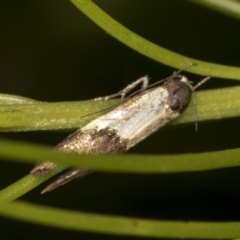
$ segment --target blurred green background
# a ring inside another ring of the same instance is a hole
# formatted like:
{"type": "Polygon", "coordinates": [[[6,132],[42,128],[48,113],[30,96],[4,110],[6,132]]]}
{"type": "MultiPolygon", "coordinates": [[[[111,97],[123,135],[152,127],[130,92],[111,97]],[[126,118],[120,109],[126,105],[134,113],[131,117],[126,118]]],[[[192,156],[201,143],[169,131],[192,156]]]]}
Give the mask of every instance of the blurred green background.
{"type": "MultiPolygon", "coordinates": [[[[113,38],[93,23],[67,0],[52,0],[14,1],[0,1],[0,92],[19,95],[43,101],[72,101],[89,99],[114,93],[139,77],[148,74],[154,82],[170,75],[175,70],[160,64],[135,52],[113,38]]],[[[240,220],[239,202],[240,198],[239,168],[185,174],[147,175],[115,174],[95,173],[83,179],[74,182],[45,195],[38,195],[43,185],[30,192],[20,199],[46,205],[92,212],[149,218],[176,220],[229,221],[240,220]]],[[[187,1],[167,0],[99,0],[94,2],[119,22],[143,37],[163,47],[186,56],[206,61],[235,66],[239,66],[240,38],[239,21],[187,1]]],[[[144,141],[130,151],[134,153],[170,153],[203,152],[236,148],[240,145],[239,117],[220,121],[200,122],[199,132],[195,133],[193,124],[165,128],[144,141]]],[[[29,238],[40,239],[51,239],[55,237],[59,239],[112,239],[116,237],[95,234],[61,230],[0,218],[2,236],[6,236],[10,239],[25,239],[29,238]]],[[[54,146],[67,136],[68,132],[48,132],[0,133],[3,137],[47,144],[54,146]]],[[[33,166],[8,162],[1,158],[0,167],[0,188],[5,187],[27,174],[33,166]]],[[[202,88],[215,88],[238,85],[238,81],[233,81],[214,78],[202,88]]],[[[189,78],[197,81],[203,77],[187,73],[189,78]]]]}

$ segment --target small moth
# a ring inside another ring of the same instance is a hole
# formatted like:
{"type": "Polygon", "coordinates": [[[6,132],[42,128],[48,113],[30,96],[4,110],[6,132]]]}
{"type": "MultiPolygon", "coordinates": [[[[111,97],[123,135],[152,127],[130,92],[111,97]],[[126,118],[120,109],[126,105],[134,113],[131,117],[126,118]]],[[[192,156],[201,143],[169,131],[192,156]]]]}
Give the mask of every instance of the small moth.
{"type": "MultiPolygon", "coordinates": [[[[120,154],[125,152],[169,122],[177,117],[185,111],[189,104],[194,91],[211,77],[207,77],[200,81],[197,85],[193,86],[191,82],[184,76],[179,73],[194,64],[190,64],[179,71],[173,73],[170,77],[159,81],[153,84],[149,85],[149,76],[142,77],[130,84],[121,91],[115,94],[102,98],[95,99],[97,100],[107,99],[119,96],[121,96],[121,101],[119,105],[107,113],[92,121],[69,136],[55,147],[57,150],[66,152],[87,153],[98,154],[113,153],[120,154]],[[138,84],[142,84],[141,89],[135,92],[125,99],[125,95],[135,88],[138,84]]],[[[89,169],[73,169],[61,176],[54,182],[46,187],[41,193],[50,191],[76,178],[85,176],[93,171],[89,169]]],[[[42,176],[48,173],[55,167],[57,163],[47,162],[43,162],[32,169],[31,174],[37,177],[42,176]]]]}

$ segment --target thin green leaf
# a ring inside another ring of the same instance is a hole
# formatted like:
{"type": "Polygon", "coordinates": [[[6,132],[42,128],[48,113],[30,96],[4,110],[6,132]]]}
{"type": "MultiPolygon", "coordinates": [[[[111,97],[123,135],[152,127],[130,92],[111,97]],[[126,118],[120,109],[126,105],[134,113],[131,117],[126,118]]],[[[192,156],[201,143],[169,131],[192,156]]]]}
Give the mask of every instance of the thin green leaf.
{"type": "Polygon", "coordinates": [[[196,106],[193,106],[193,101],[186,111],[186,112],[169,124],[175,124],[191,122],[195,121],[194,116],[194,107],[197,107],[198,117],[198,121],[214,120],[232,117],[236,117],[240,116],[240,97],[239,99],[240,93],[240,87],[232,87],[228,88],[223,88],[212,90],[200,91],[196,93],[196,98],[197,102],[196,106]]]}
{"type": "Polygon", "coordinates": [[[240,3],[239,1],[227,0],[188,0],[191,1],[193,3],[198,4],[211,9],[215,11],[217,11],[226,15],[229,16],[233,17],[237,19],[240,19],[240,3]]]}
{"type": "Polygon", "coordinates": [[[50,178],[65,169],[60,165],[58,165],[48,175],[40,177],[36,177],[30,174],[17,181],[0,191],[0,201],[7,201],[9,202],[15,200],[44,182],[50,178]]]}
{"type": "Polygon", "coordinates": [[[150,58],[167,65],[178,69],[190,63],[197,63],[197,66],[186,69],[187,71],[199,74],[231,79],[240,80],[240,68],[205,62],[184,56],[163,48],[145,39],[131,31],[116,21],[108,15],[95,4],[90,0],[70,0],[74,5],[94,22],[108,33],[126,45],[140,53],[150,58]]]}
{"type": "Polygon", "coordinates": [[[89,168],[94,169],[99,171],[143,173],[163,173],[180,172],[199,171],[215,169],[229,167],[240,166],[240,149],[236,149],[212,152],[192,154],[155,155],[139,155],[135,154],[113,155],[91,155],[81,154],[65,153],[51,150],[51,148],[42,146],[37,144],[33,144],[7,140],[0,140],[0,156],[19,162],[27,162],[32,163],[46,159],[63,164],[64,166],[89,168]]]}
{"type": "Polygon", "coordinates": [[[240,222],[217,222],[175,221],[169,221],[151,220],[136,218],[117,216],[108,216],[104,215],[72,211],[49,207],[45,207],[23,202],[16,202],[12,203],[0,203],[0,215],[22,221],[49,226],[56,227],[63,229],[92,232],[116,235],[123,236],[121,235],[146,237],[157,238],[163,237],[172,238],[179,238],[184,239],[188,238],[215,239],[227,239],[239,237],[240,233],[240,222]]]}
{"type": "Polygon", "coordinates": [[[0,94],[0,105],[5,105],[22,104],[33,104],[38,102],[38,101],[24,97],[15,95],[4,94],[0,94]]]}
{"type": "Polygon", "coordinates": [[[108,108],[114,105],[119,100],[99,101],[89,101],[69,102],[49,103],[37,102],[37,101],[29,103],[24,102],[20,104],[11,104],[15,96],[11,96],[11,101],[9,102],[2,97],[2,101],[4,101],[4,104],[0,104],[0,131],[20,131],[39,130],[60,129],[77,128],[84,125],[91,120],[106,112],[100,110],[108,110],[108,108]]]}
{"type": "Polygon", "coordinates": [[[0,140],[0,156],[19,162],[37,162],[46,159],[60,164],[54,171],[43,177],[37,177],[29,176],[0,191],[0,200],[11,201],[43,182],[66,167],[75,167],[75,166],[93,169],[100,171],[115,172],[148,173],[163,173],[182,172],[199,171],[231,167],[240,166],[240,149],[194,154],[161,155],[154,156],[152,155],[97,155],[87,155],[69,154],[50,150],[49,148],[34,144],[29,144],[5,140],[0,140]]]}
{"type": "MultiPolygon", "coordinates": [[[[26,104],[11,104],[5,101],[2,96],[2,98],[5,104],[0,105],[0,130],[5,132],[10,131],[25,131],[57,129],[79,128],[100,115],[106,113],[106,111],[100,111],[112,106],[119,101],[118,99],[106,101],[90,101],[68,102],[47,103],[37,102],[26,104]],[[84,116],[91,114],[90,116],[84,117],[84,116]]],[[[214,120],[223,118],[240,116],[240,97],[239,99],[240,91],[240,87],[233,87],[231,88],[226,88],[214,90],[202,91],[196,93],[198,114],[198,121],[207,120],[214,120]],[[224,101],[222,101],[222,97],[224,94],[224,101]]],[[[173,124],[186,123],[195,121],[194,114],[194,107],[192,103],[191,105],[184,114],[169,124],[173,124]]],[[[13,99],[14,99],[14,96],[8,95],[13,99]]]]}

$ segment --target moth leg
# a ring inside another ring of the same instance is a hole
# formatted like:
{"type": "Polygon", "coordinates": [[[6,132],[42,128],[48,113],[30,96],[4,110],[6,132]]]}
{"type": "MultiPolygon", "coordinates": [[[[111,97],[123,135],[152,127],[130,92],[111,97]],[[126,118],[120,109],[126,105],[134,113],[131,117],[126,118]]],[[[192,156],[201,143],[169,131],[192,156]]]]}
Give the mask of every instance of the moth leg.
{"type": "Polygon", "coordinates": [[[106,100],[120,96],[122,101],[127,93],[128,93],[136,87],[137,85],[142,84],[141,89],[141,91],[143,91],[147,88],[149,84],[149,80],[150,78],[146,75],[136,80],[125,87],[125,88],[118,92],[114,94],[103,97],[96,98],[93,100],[106,100]]]}

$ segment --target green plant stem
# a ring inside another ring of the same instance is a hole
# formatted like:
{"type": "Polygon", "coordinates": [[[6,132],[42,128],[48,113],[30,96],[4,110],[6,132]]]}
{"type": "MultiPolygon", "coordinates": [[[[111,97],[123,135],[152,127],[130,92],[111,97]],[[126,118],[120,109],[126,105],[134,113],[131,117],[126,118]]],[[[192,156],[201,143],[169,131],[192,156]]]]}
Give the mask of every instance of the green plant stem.
{"type": "Polygon", "coordinates": [[[15,200],[44,182],[53,176],[65,169],[62,165],[57,165],[50,173],[44,176],[40,177],[36,177],[30,174],[26,176],[12,184],[0,191],[0,201],[7,201],[9,202],[15,200]]]}
{"type": "Polygon", "coordinates": [[[227,0],[188,0],[191,1],[193,3],[198,4],[211,9],[214,11],[217,11],[221,13],[237,19],[240,19],[240,3],[239,1],[227,0]]]}
{"type": "MultiPolygon", "coordinates": [[[[50,103],[46,103],[35,101],[30,103],[16,104],[10,104],[5,100],[4,104],[0,104],[0,112],[1,116],[0,121],[0,131],[4,132],[13,131],[25,131],[63,129],[74,128],[78,128],[84,125],[93,119],[103,114],[107,111],[109,107],[114,106],[119,100],[115,98],[114,100],[104,101],[92,101],[66,102],[50,103]]],[[[3,96],[0,95],[3,102],[3,96]]]]}
{"type": "Polygon", "coordinates": [[[105,31],[112,36],[131,48],[144,55],[159,62],[172,67],[179,69],[186,65],[190,63],[197,63],[197,66],[186,69],[187,71],[204,75],[215,76],[215,77],[231,79],[240,80],[240,68],[221,65],[202,61],[187,57],[173,52],[163,48],[145,39],[131,31],[113,19],[90,0],[70,0],[73,4],[89,18],[105,31]]]}
{"type": "MultiPolygon", "coordinates": [[[[117,103],[120,99],[114,99],[106,101],[90,101],[68,102],[48,103],[44,103],[31,100],[31,103],[17,104],[12,104],[7,101],[9,98],[17,100],[17,96],[13,96],[9,95],[6,100],[0,93],[0,101],[4,102],[4,104],[0,104],[0,112],[1,116],[0,121],[0,130],[5,132],[12,131],[23,131],[46,130],[78,128],[84,125],[93,119],[107,112],[102,110],[107,109],[117,103]],[[89,114],[89,116],[83,117],[89,114]]],[[[198,121],[209,120],[215,120],[230,117],[235,117],[240,116],[240,87],[233,87],[231,88],[227,88],[204,91],[200,91],[196,93],[198,116],[198,121]],[[224,101],[222,101],[222,97],[224,94],[224,101]]],[[[178,118],[168,124],[175,124],[193,122],[195,121],[194,114],[194,107],[192,103],[189,108],[178,118]]]]}
{"type": "Polygon", "coordinates": [[[49,148],[34,144],[29,144],[5,140],[0,140],[0,156],[16,161],[23,162],[38,162],[43,159],[50,159],[51,161],[60,163],[60,165],[52,172],[42,178],[37,178],[32,176],[28,176],[0,191],[0,200],[11,201],[22,195],[31,189],[35,187],[55,174],[64,169],[64,167],[80,167],[94,169],[99,171],[114,172],[149,173],[162,173],[185,172],[200,171],[230,167],[240,166],[240,149],[194,154],[161,155],[154,156],[152,155],[131,155],[125,154],[124,156],[118,155],[86,155],[70,154],[54,151],[49,148]]]}
{"type": "Polygon", "coordinates": [[[227,239],[239,237],[240,233],[240,222],[217,222],[171,221],[167,221],[151,220],[118,216],[109,216],[98,214],[93,214],[40,206],[28,203],[20,202],[16,202],[12,203],[1,203],[0,208],[0,214],[3,216],[26,221],[32,223],[42,224],[48,226],[57,227],[63,229],[101,233],[119,235],[136,236],[157,238],[161,237],[187,239],[185,238],[218,239],[227,239]]]}
{"type": "Polygon", "coordinates": [[[25,143],[16,141],[4,140],[0,139],[0,156],[1,156],[14,161],[19,162],[33,163],[41,161],[43,159],[49,159],[53,162],[57,162],[67,167],[80,167],[94,169],[99,171],[112,172],[150,173],[168,173],[179,172],[202,171],[222,168],[240,166],[240,148],[235,149],[211,152],[204,153],[190,154],[155,155],[141,155],[135,154],[113,155],[109,154],[99,155],[75,154],[71,153],[66,153],[52,150],[51,148],[36,144],[25,143]]]}

